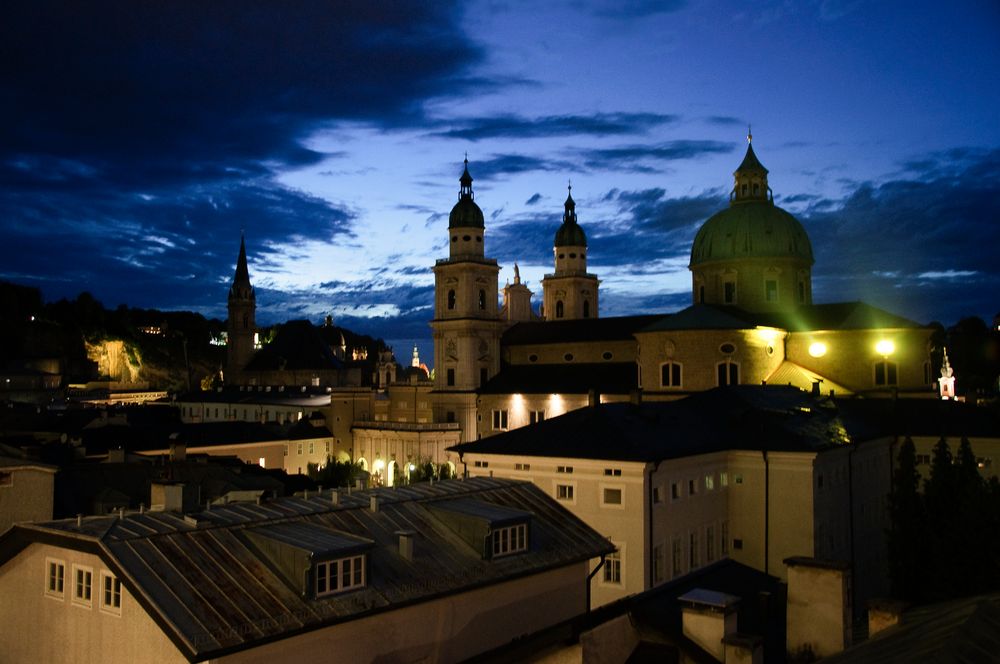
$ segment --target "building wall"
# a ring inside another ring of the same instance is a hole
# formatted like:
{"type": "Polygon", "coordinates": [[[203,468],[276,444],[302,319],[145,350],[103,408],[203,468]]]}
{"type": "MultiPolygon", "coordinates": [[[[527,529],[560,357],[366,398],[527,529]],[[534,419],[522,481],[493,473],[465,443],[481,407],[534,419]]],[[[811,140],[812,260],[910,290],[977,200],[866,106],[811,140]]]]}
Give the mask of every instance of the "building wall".
{"type": "Polygon", "coordinates": [[[416,425],[412,428],[392,427],[376,428],[376,423],[360,423],[354,430],[355,461],[360,462],[371,474],[374,485],[392,486],[398,483],[400,478],[408,476],[408,464],[418,465],[429,462],[439,465],[448,463],[451,473],[456,472],[457,454],[446,452],[446,448],[459,443],[460,430],[447,430],[431,425],[416,425]]]}
{"type": "Polygon", "coordinates": [[[40,467],[0,467],[0,535],[15,523],[27,521],[38,521],[51,519],[53,514],[55,469],[40,467]]]}
{"type": "MultiPolygon", "coordinates": [[[[929,340],[932,330],[927,328],[911,329],[852,330],[844,331],[793,332],[788,335],[785,354],[789,360],[857,392],[875,389],[875,364],[886,359],[875,349],[878,341],[887,340],[894,342],[895,350],[887,359],[898,366],[898,387],[905,389],[925,389],[931,393],[930,383],[925,380],[925,363],[929,362],[929,340]],[[826,345],[826,353],[820,357],[811,356],[809,350],[813,343],[822,343],[826,345]]],[[[934,382],[938,376],[929,376],[934,382]]]]}
{"type": "MultiPolygon", "coordinates": [[[[483,394],[478,399],[478,437],[482,438],[529,425],[532,413],[541,413],[544,419],[551,419],[567,412],[588,406],[589,394],[483,394]],[[494,411],[506,411],[507,427],[503,426],[503,416],[494,415],[494,411]],[[501,423],[499,427],[493,426],[497,422],[501,423]]],[[[629,399],[629,395],[598,394],[601,403],[607,403],[625,401],[629,399]]]]}
{"type": "Polygon", "coordinates": [[[582,613],[585,611],[587,563],[582,562],[563,568],[434,600],[303,634],[214,660],[219,664],[268,664],[278,661],[293,661],[301,664],[329,662],[334,654],[338,662],[419,662],[429,664],[461,661],[582,613]]]}
{"type": "Polygon", "coordinates": [[[573,355],[572,362],[598,363],[603,362],[635,362],[638,347],[636,340],[620,340],[564,342],[545,344],[530,344],[504,347],[505,360],[512,364],[552,364],[561,365],[566,363],[565,356],[568,352],[573,355]],[[604,357],[609,352],[612,357],[604,357]]]}
{"type": "Polygon", "coordinates": [[[747,311],[760,312],[787,311],[803,304],[812,304],[810,266],[802,260],[769,258],[765,259],[742,259],[704,264],[692,269],[693,303],[698,304],[702,285],[705,290],[704,303],[722,305],[736,305],[747,311]],[[730,303],[725,301],[724,285],[725,281],[734,281],[736,285],[736,299],[730,303]],[[776,299],[768,300],[765,285],[770,280],[777,282],[776,299]],[[801,281],[804,299],[799,299],[799,285],[801,281]]]}
{"type": "Polygon", "coordinates": [[[187,661],[123,585],[120,616],[101,609],[100,584],[101,572],[108,569],[97,556],[37,543],[32,544],[0,568],[0,635],[0,658],[7,664],[36,664],[40,662],[59,662],[63,664],[89,664],[96,662],[111,664],[133,664],[140,662],[182,663],[187,661]],[[73,564],[90,568],[93,573],[92,599],[89,607],[73,601],[73,564]],[[66,570],[62,600],[46,595],[47,561],[49,557],[64,562],[66,570]]]}

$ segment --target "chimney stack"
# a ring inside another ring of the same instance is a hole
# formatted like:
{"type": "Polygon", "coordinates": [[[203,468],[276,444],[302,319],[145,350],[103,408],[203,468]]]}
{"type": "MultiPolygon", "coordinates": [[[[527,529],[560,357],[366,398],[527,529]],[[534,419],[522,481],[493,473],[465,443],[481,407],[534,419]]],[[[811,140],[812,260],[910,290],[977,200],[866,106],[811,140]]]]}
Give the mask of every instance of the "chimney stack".
{"type": "Polygon", "coordinates": [[[737,632],[737,607],[740,600],[736,596],[700,588],[696,588],[678,598],[682,605],[682,634],[697,644],[706,652],[720,662],[726,661],[726,650],[724,639],[735,636],[737,632]]]}
{"type": "Polygon", "coordinates": [[[413,546],[415,535],[415,531],[409,530],[402,530],[395,533],[398,537],[398,541],[399,553],[401,557],[408,561],[412,561],[413,557],[413,546]]]}

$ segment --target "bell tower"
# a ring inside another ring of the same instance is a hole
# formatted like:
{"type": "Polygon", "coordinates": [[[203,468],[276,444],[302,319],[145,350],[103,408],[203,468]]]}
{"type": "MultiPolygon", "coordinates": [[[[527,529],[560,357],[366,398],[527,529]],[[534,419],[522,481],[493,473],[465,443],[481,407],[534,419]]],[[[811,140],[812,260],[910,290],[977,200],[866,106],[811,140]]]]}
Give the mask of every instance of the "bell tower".
{"type": "Polygon", "coordinates": [[[498,279],[499,267],[496,260],[485,257],[484,246],[485,227],[483,213],[476,203],[466,158],[457,202],[451,211],[448,228],[449,258],[437,260],[433,269],[435,276],[435,314],[431,323],[434,339],[435,368],[434,389],[437,394],[435,419],[462,423],[463,440],[474,440],[476,436],[476,391],[500,370],[500,336],[503,326],[498,309],[498,279]]]}
{"type": "Polygon", "coordinates": [[[238,381],[238,376],[250,360],[254,352],[254,336],[256,331],[255,318],[255,292],[249,278],[244,237],[241,233],[241,244],[233,282],[228,294],[227,349],[227,357],[226,376],[229,381],[238,381]]]}
{"type": "Polygon", "coordinates": [[[598,293],[599,281],[596,276],[587,272],[587,242],[585,233],[577,222],[576,205],[572,197],[570,185],[568,196],[564,204],[563,222],[554,238],[555,273],[546,274],[542,281],[543,291],[543,317],[547,320],[572,320],[598,317],[598,293]]]}

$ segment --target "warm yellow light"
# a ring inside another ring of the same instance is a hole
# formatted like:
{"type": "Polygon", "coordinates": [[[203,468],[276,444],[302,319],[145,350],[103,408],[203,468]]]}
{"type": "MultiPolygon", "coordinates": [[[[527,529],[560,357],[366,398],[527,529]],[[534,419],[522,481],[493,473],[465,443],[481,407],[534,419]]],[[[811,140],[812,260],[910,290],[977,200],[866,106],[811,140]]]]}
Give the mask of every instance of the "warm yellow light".
{"type": "Polygon", "coordinates": [[[385,465],[384,461],[380,459],[379,459],[374,462],[373,467],[374,471],[380,471],[384,469],[385,465]]]}
{"type": "Polygon", "coordinates": [[[895,346],[893,341],[884,339],[877,342],[875,349],[877,353],[883,356],[887,356],[893,354],[895,350],[895,346]]]}
{"type": "Polygon", "coordinates": [[[822,342],[814,342],[808,347],[808,352],[812,357],[817,358],[821,357],[825,355],[828,349],[826,344],[822,342]]]}
{"type": "Polygon", "coordinates": [[[759,338],[766,342],[773,342],[777,338],[777,334],[776,330],[768,328],[758,328],[757,331],[759,338]]]}

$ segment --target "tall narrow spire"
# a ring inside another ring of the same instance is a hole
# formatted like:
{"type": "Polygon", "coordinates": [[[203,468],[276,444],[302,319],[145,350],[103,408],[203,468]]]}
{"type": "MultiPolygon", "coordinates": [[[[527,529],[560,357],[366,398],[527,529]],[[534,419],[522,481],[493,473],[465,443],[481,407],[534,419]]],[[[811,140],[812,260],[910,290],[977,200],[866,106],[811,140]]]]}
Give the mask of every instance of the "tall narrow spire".
{"type": "Polygon", "coordinates": [[[468,169],[468,163],[467,152],[464,161],[464,171],[460,178],[460,188],[459,199],[466,198],[474,198],[474,195],[472,191],[472,185],[473,179],[468,169]]]}
{"type": "Polygon", "coordinates": [[[249,276],[245,245],[245,236],[241,231],[241,242],[237,265],[234,277],[234,285],[249,285],[249,276]]]}
{"type": "Polygon", "coordinates": [[[570,183],[568,186],[568,195],[564,205],[564,215],[563,222],[569,224],[577,224],[577,219],[575,211],[575,202],[572,197],[571,193],[572,187],[570,183]]]}

